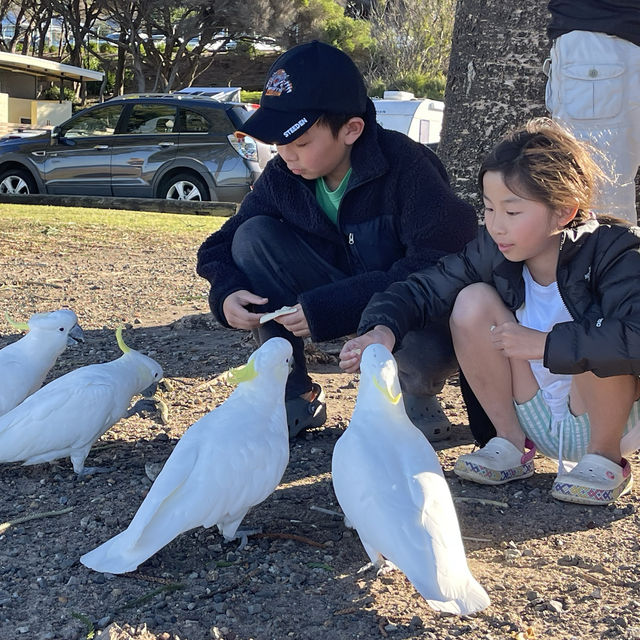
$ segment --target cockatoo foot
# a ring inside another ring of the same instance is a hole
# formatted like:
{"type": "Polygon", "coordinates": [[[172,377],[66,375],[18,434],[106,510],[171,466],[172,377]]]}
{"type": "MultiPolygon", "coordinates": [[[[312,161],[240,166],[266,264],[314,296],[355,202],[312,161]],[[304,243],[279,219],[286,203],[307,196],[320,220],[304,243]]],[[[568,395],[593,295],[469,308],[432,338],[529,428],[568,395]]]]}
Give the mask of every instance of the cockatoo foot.
{"type": "Polygon", "coordinates": [[[397,568],[390,562],[383,559],[375,562],[370,562],[365,565],[357,570],[357,574],[364,573],[376,568],[376,576],[378,577],[386,575],[390,573],[397,568]]]}
{"type": "Polygon", "coordinates": [[[262,532],[262,528],[258,528],[256,529],[251,529],[237,530],[234,536],[230,538],[225,538],[225,542],[230,542],[237,539],[240,539],[240,543],[236,550],[236,551],[240,551],[244,549],[248,543],[248,537],[262,532]]]}
{"type": "Polygon", "coordinates": [[[385,561],[379,566],[376,565],[377,571],[376,575],[379,577],[387,575],[394,571],[396,568],[394,564],[388,561],[385,561]]]}
{"type": "Polygon", "coordinates": [[[369,571],[375,568],[375,567],[374,563],[370,562],[369,562],[357,570],[356,574],[361,574],[369,571]]]}
{"type": "Polygon", "coordinates": [[[77,472],[77,477],[84,477],[89,476],[94,474],[105,473],[109,473],[115,471],[115,467],[99,467],[85,467],[81,470],[77,472]]]}

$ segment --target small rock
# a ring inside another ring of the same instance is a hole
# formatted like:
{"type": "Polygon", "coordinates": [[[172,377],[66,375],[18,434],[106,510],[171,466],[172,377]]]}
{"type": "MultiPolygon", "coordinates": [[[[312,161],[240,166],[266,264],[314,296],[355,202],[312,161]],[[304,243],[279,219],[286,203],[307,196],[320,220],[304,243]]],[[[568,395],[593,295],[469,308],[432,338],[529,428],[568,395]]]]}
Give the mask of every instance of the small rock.
{"type": "Polygon", "coordinates": [[[98,620],[97,625],[99,628],[103,628],[107,626],[111,621],[112,620],[111,615],[108,615],[98,620]]]}
{"type": "Polygon", "coordinates": [[[550,600],[547,604],[547,609],[556,613],[560,613],[562,612],[564,608],[562,603],[556,600],[550,600]]]}

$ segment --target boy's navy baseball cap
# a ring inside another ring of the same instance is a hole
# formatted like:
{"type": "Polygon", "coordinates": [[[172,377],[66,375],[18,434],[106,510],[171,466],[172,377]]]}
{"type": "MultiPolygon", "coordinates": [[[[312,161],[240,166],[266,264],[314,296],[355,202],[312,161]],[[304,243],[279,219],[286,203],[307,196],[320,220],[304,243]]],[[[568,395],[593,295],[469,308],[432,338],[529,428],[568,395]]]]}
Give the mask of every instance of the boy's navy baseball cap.
{"type": "Polygon", "coordinates": [[[314,41],[294,47],[282,54],[271,66],[258,109],[241,127],[241,132],[263,142],[283,145],[292,142],[307,130],[325,113],[336,113],[348,115],[365,114],[367,105],[367,94],[361,73],[348,55],[336,48],[318,41],[314,41]]]}

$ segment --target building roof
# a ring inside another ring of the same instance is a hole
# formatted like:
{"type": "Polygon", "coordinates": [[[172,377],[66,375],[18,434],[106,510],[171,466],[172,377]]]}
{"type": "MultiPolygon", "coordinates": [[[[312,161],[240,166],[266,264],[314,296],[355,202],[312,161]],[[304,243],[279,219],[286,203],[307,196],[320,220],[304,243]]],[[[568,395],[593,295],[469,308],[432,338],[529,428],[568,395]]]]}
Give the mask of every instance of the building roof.
{"type": "Polygon", "coordinates": [[[90,81],[102,81],[104,74],[103,72],[89,70],[79,67],[63,64],[50,60],[29,56],[4,52],[0,52],[0,69],[29,74],[53,80],[62,78],[66,80],[77,81],[85,80],[90,81]]]}

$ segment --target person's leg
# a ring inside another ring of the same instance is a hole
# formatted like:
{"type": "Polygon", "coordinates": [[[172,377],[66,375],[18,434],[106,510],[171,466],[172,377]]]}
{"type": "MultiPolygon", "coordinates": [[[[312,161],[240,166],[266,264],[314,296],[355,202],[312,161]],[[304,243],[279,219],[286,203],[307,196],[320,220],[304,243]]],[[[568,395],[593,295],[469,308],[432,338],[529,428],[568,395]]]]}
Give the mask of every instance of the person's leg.
{"type": "Polygon", "coordinates": [[[634,403],[640,395],[640,385],[637,376],[626,375],[599,378],[590,372],[574,376],[570,393],[570,408],[576,422],[586,420],[590,436],[587,452],[571,470],[558,473],[550,493],[559,500],[584,504],[606,505],[614,502],[617,498],[631,490],[633,480],[629,463],[621,454],[621,439],[629,420],[634,403]]]}
{"type": "Polygon", "coordinates": [[[601,455],[617,463],[622,459],[620,443],[633,403],[640,397],[640,384],[637,376],[625,375],[600,378],[590,372],[574,376],[570,396],[570,407],[573,415],[588,414],[591,432],[588,453],[601,455]]]}
{"type": "MultiPolygon", "coordinates": [[[[296,305],[298,293],[347,277],[346,275],[325,261],[310,248],[291,226],[280,220],[266,216],[256,216],[243,223],[236,231],[232,246],[232,254],[235,264],[249,279],[254,294],[269,298],[268,305],[256,306],[256,311],[272,311],[286,305],[296,305]]],[[[260,344],[273,337],[285,337],[293,346],[293,368],[287,383],[286,398],[291,400],[312,390],[312,382],[307,373],[304,352],[304,341],[294,336],[279,323],[271,321],[259,327],[255,333],[260,344]]]]}
{"type": "Polygon", "coordinates": [[[487,284],[479,283],[465,288],[457,297],[450,319],[451,335],[460,367],[471,389],[496,431],[496,436],[488,440],[484,447],[478,451],[460,456],[453,470],[459,477],[486,484],[499,484],[532,475],[535,446],[527,440],[518,420],[513,401],[521,403],[529,400],[538,392],[538,386],[527,361],[511,360],[493,346],[490,337],[491,327],[514,319],[513,313],[506,307],[494,289],[487,284]]]}
{"type": "Polygon", "coordinates": [[[480,283],[465,288],[458,296],[450,318],[451,333],[457,359],[469,385],[500,437],[507,439],[520,449],[524,446],[525,435],[520,426],[513,403],[514,398],[517,402],[525,402],[533,397],[539,388],[527,361],[512,361],[493,346],[490,337],[491,326],[514,320],[513,313],[506,307],[494,289],[488,285],[480,283]]]}
{"type": "Polygon", "coordinates": [[[447,438],[450,434],[450,423],[440,406],[436,396],[442,389],[447,378],[456,372],[458,368],[448,327],[441,323],[431,323],[428,327],[407,333],[394,355],[397,362],[400,382],[406,411],[413,424],[419,428],[429,440],[433,442],[447,438]]]}

